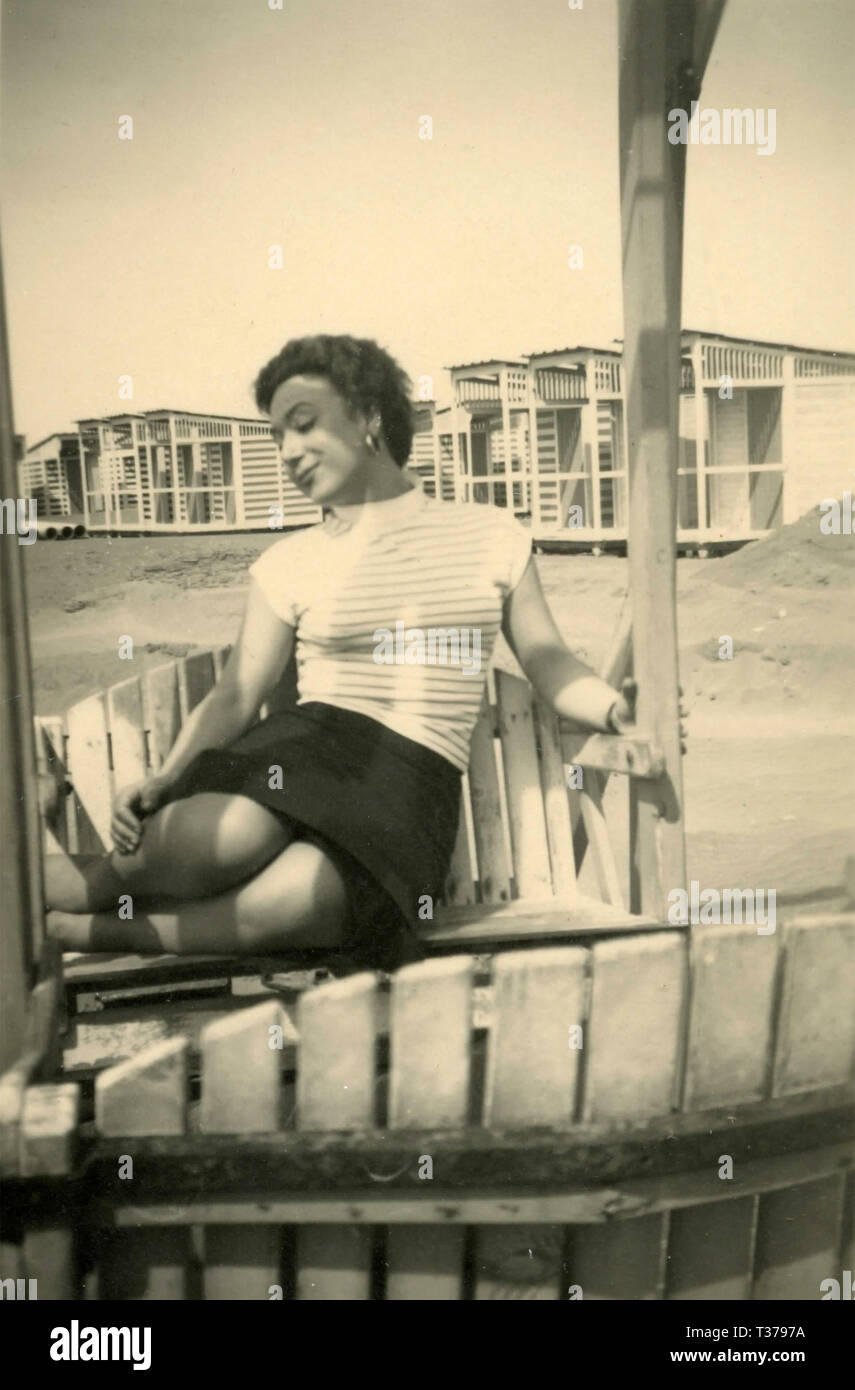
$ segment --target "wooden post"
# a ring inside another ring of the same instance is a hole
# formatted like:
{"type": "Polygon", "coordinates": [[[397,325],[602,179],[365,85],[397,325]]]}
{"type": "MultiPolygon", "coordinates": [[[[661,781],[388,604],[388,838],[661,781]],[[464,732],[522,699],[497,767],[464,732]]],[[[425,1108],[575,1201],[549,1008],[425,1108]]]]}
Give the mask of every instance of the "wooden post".
{"type": "Polygon", "coordinates": [[[797,503],[797,496],[794,489],[794,465],[796,461],[795,442],[796,400],[795,353],[787,351],[783,353],[782,369],[781,406],[783,485],[782,524],[787,525],[798,519],[800,509],[797,503]]]}
{"type": "Polygon", "coordinates": [[[460,416],[460,408],[458,402],[459,387],[457,382],[453,380],[453,390],[454,396],[451,410],[452,454],[453,486],[453,499],[456,503],[462,500],[472,500],[463,493],[463,486],[461,468],[461,458],[459,434],[460,416]]]}
{"type": "Polygon", "coordinates": [[[676,606],[676,492],[681,334],[682,249],[686,146],[668,142],[668,112],[676,107],[690,113],[723,6],[720,0],[620,0],[620,150],[627,433],[629,448],[629,555],[635,674],[639,684],[638,724],[666,753],[666,774],[656,782],[630,781],[631,909],[667,919],[669,890],[686,887],[679,715],[676,606]]]}
{"type": "Polygon", "coordinates": [[[703,363],[703,345],[699,339],[692,349],[692,359],[694,382],[694,402],[696,445],[697,518],[699,531],[706,533],[709,529],[709,519],[707,505],[707,477],[706,473],[708,428],[707,402],[704,382],[703,363]]]}
{"type": "MultiPolygon", "coordinates": [[[[232,468],[231,472],[234,497],[235,527],[243,529],[246,523],[243,470],[240,430],[239,422],[234,420],[230,422],[231,437],[230,441],[231,447],[232,468]]],[[[277,450],[277,470],[279,478],[278,486],[281,492],[281,477],[282,469],[277,450]]],[[[224,489],[224,508],[227,517],[227,502],[224,489]]]]}
{"type": "MultiPolygon", "coordinates": [[[[528,419],[529,441],[528,459],[529,471],[530,506],[533,533],[537,535],[542,524],[542,518],[537,421],[538,417],[534,369],[530,368],[527,411],[528,419]]],[[[558,487],[556,470],[556,489],[558,487]]]]}
{"type": "MultiPolygon", "coordinates": [[[[164,446],[169,452],[171,463],[170,474],[172,482],[173,512],[173,519],[172,530],[180,529],[181,518],[182,486],[179,475],[178,443],[174,417],[171,412],[167,415],[168,433],[168,444],[164,446]]],[[[184,494],[184,501],[188,500],[185,489],[184,494]]]]}
{"type": "Polygon", "coordinates": [[[601,512],[599,486],[599,457],[597,391],[595,357],[592,353],[585,363],[586,381],[586,399],[582,405],[580,423],[582,442],[582,455],[589,480],[590,513],[583,516],[583,526],[595,533],[597,539],[601,538],[601,512]]]}
{"type": "MultiPolygon", "coordinates": [[[[0,746],[3,758],[0,798],[0,954],[0,1072],[12,1065],[20,1053],[34,964],[40,950],[43,933],[39,816],[36,788],[28,629],[21,551],[14,524],[8,530],[5,524],[0,539],[0,746]]],[[[2,275],[0,266],[0,499],[10,499],[16,507],[18,493],[13,416],[2,275]]]]}
{"type": "MultiPolygon", "coordinates": [[[[509,397],[509,385],[508,368],[503,368],[499,374],[502,425],[503,461],[506,503],[506,507],[512,512],[513,506],[511,416],[509,397]]],[[[490,500],[491,504],[495,505],[495,475],[491,475],[490,500]]]]}

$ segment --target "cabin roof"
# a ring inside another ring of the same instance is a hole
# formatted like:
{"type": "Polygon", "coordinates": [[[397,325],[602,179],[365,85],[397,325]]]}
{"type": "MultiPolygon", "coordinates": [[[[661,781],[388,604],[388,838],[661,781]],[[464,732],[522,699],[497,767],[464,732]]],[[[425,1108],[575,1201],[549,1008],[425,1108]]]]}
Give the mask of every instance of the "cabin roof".
{"type": "Polygon", "coordinates": [[[795,344],[757,338],[731,335],[714,331],[686,328],[681,331],[683,338],[690,336],[705,339],[714,339],[742,345],[773,348],[825,356],[846,358],[855,357],[855,351],[842,351],[831,349],[806,346],[802,344],[795,344]]]}
{"type": "Polygon", "coordinates": [[[200,419],[230,420],[242,423],[265,424],[269,422],[263,417],[245,417],[234,415],[226,415],[203,411],[186,410],[167,407],[163,407],[144,411],[134,412],[127,411],[110,415],[79,417],[75,423],[82,424],[109,423],[120,420],[146,419],[155,416],[172,415],[200,419]]]}
{"type": "Polygon", "coordinates": [[[527,365],[528,358],[507,359],[493,358],[491,359],[453,364],[445,367],[443,370],[454,371],[480,367],[484,368],[494,366],[518,366],[523,367],[527,365]]]}
{"type": "Polygon", "coordinates": [[[584,352],[618,358],[622,355],[620,351],[613,348],[605,348],[586,345],[576,345],[556,348],[529,354],[529,358],[533,361],[539,358],[564,354],[584,352]]]}
{"type": "Polygon", "coordinates": [[[50,434],[26,449],[26,455],[34,452],[53,439],[58,439],[61,441],[73,441],[77,442],[78,436],[76,432],[72,431],[55,431],[50,434]]]}

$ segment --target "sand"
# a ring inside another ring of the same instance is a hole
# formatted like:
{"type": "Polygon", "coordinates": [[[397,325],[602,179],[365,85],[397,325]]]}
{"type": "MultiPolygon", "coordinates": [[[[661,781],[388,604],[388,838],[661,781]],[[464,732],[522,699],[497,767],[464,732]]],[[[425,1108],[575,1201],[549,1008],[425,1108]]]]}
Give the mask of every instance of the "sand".
{"type": "MultiPolygon", "coordinates": [[[[690,716],[690,742],[684,765],[690,874],[707,884],[777,887],[779,900],[814,905],[832,900],[842,882],[844,858],[855,850],[855,651],[851,640],[855,613],[855,543],[852,536],[822,534],[818,509],[780,532],[724,558],[678,561],[680,669],[690,716]],[[723,636],[732,638],[733,660],[720,660],[723,636]]],[[[247,567],[276,537],[264,535],[44,541],[23,549],[30,611],[36,711],[54,715],[91,692],[189,651],[232,641],[237,631],[245,595],[247,567]],[[119,637],[134,637],[134,662],[119,659],[119,637]]],[[[602,660],[626,597],[627,561],[617,556],[539,555],[538,570],[560,629],[573,648],[596,667],[602,660]]],[[[508,649],[498,649],[497,661],[513,670],[508,649]]]]}

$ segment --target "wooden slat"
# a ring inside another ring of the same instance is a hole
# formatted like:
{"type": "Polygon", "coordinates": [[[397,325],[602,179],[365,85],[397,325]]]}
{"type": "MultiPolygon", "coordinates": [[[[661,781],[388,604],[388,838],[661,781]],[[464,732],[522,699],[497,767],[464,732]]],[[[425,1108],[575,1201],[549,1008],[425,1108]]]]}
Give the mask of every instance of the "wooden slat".
{"type": "Polygon", "coordinates": [[[375,1053],[379,1006],[376,976],[367,972],[319,986],[300,997],[297,1013],[297,1030],[300,1040],[297,1090],[298,1128],[302,1130],[349,1129],[371,1128],[374,1118],[375,1074],[375,1053]]]}
{"type": "Polygon", "coordinates": [[[734,1196],[730,1200],[677,1210],[670,1215],[668,1245],[667,1298],[671,1300],[744,1300],[749,1296],[758,1200],[755,1196],[734,1196]]]}
{"type": "Polygon", "coordinates": [[[593,855],[599,890],[604,902],[623,907],[625,901],[602,805],[602,793],[599,781],[595,776],[587,779],[576,793],[581,810],[589,847],[593,855]]]}
{"type": "MultiPolygon", "coordinates": [[[[850,1081],[855,1057],[855,1011],[852,1004],[855,969],[855,917],[851,914],[836,918],[814,918],[788,925],[783,940],[785,957],[772,1092],[780,1097],[850,1081]]],[[[822,1279],[837,1276],[843,1214],[844,1174],[761,1197],[759,1206],[753,1298],[762,1300],[819,1298],[822,1279]]]]}
{"type": "Polygon", "coordinates": [[[70,1300],[76,1298],[78,1282],[74,1233],[71,1223],[55,1224],[48,1218],[38,1217],[29,1225],[24,1237],[22,1257],[27,1276],[37,1280],[37,1293],[39,1301],[70,1300]]]}
{"type": "MultiPolygon", "coordinates": [[[[19,1149],[20,1171],[24,1177],[65,1177],[72,1172],[78,1154],[80,1095],[77,1085],[65,1084],[29,1085],[24,1093],[20,1121],[19,1149]]],[[[23,1244],[23,1257],[28,1277],[37,1279],[39,1299],[46,1300],[76,1297],[77,1279],[74,1211],[67,1209],[36,1215],[34,1220],[28,1221],[23,1244]]]]}
{"type": "Polygon", "coordinates": [[[146,774],[146,753],[142,693],[142,686],[139,678],[133,678],[112,687],[107,691],[107,715],[110,732],[114,781],[117,789],[144,778],[146,774]]]}
{"type": "Polygon", "coordinates": [[[20,1141],[20,1170],[23,1176],[63,1176],[71,1172],[77,1151],[80,1098],[79,1088],[72,1083],[52,1084],[30,1085],[25,1092],[21,1118],[20,1141]]]}
{"type": "Polygon", "coordinates": [[[184,1134],[187,1128],[189,1043],[183,1038],[173,1038],[150,1045],[134,1057],[102,1073],[95,1081],[95,1120],[98,1131],[105,1136],[175,1135],[184,1134]]]}
{"type": "MultiPolygon", "coordinates": [[[[691,1001],[682,1109],[689,1111],[762,1099],[769,1092],[773,1013],[778,955],[777,938],[758,935],[755,926],[696,927],[691,939],[691,1001]]],[[[680,1300],[748,1298],[750,1290],[757,1207],[756,1198],[742,1195],[742,1170],[751,1153],[727,1150],[734,1163],[733,1179],[721,1178],[723,1190],[732,1189],[733,1199],[707,1207],[675,1211],[670,1222],[667,1298],[680,1300]]]]}
{"type": "Polygon", "coordinates": [[[553,893],[567,903],[576,900],[577,891],[572,830],[565,766],[561,749],[557,715],[541,701],[533,702],[537,724],[541,781],[549,849],[553,893]]]}
{"type": "Polygon", "coordinates": [[[39,1077],[55,1075],[59,1067],[58,1019],[61,995],[61,958],[55,942],[47,941],[43,948],[39,971],[44,976],[25,999],[24,1030],[17,1061],[0,1076],[0,1175],[15,1175],[21,1170],[21,1128],[26,1102],[27,1088],[39,1077]]]}
{"type": "MultiPolygon", "coordinates": [[[[202,1035],[202,1098],[199,1117],[200,1130],[209,1133],[242,1133],[265,1132],[279,1129],[281,1100],[281,1050],[271,1046],[271,1029],[282,1026],[282,1010],[277,1002],[272,1001],[239,1011],[207,1026],[202,1035]]],[[[268,1298],[270,1287],[281,1284],[282,1231],[278,1226],[247,1225],[243,1226],[208,1226],[205,1231],[205,1260],[204,1287],[206,1299],[248,1301],[268,1298]]]]}
{"type": "Polygon", "coordinates": [[[754,925],[696,927],[691,936],[692,987],[683,1109],[694,1110],[761,1099],[769,1094],[772,1023],[778,955],[777,936],[759,936],[754,925]]]}
{"type": "Polygon", "coordinates": [[[232,645],[228,644],[213,650],[212,655],[215,677],[215,681],[219,682],[232,650],[232,645]]]}
{"type": "Polygon", "coordinates": [[[94,695],[71,707],[66,714],[69,769],[77,805],[78,847],[81,853],[101,853],[111,848],[110,827],[113,784],[111,774],[105,696],[94,695]]]}
{"type": "MultiPolygon", "coordinates": [[[[574,1118],[581,1059],[585,1045],[585,982],[588,952],[574,948],[556,948],[535,952],[508,953],[494,959],[494,1017],[490,1038],[484,1124],[502,1129],[534,1125],[565,1126],[574,1118]],[[570,1028],[583,1030],[571,1038],[570,1028]]],[[[476,1300],[508,1299],[556,1300],[561,1296],[566,1237],[563,1227],[540,1225],[525,1227],[487,1227],[476,1232],[476,1300]]]]}
{"type": "Polygon", "coordinates": [[[57,847],[63,850],[74,850],[76,846],[71,843],[69,811],[73,808],[73,799],[65,794],[67,775],[65,764],[64,727],[62,719],[55,717],[41,717],[36,720],[37,732],[37,759],[40,767],[53,781],[57,790],[58,801],[55,825],[52,830],[46,830],[46,839],[48,843],[48,852],[55,851],[57,847]],[[56,847],[49,844],[52,837],[57,841],[56,847]]]}
{"type": "Polygon", "coordinates": [[[474,961],[466,955],[425,962],[400,969],[394,979],[390,1022],[391,1032],[392,1066],[389,1102],[390,1125],[399,1128],[413,1128],[424,1123],[438,1128],[463,1126],[467,1113],[470,1057],[471,995],[474,961]]]}
{"type": "Polygon", "coordinates": [[[502,826],[502,811],[496,755],[495,740],[493,736],[494,713],[486,700],[473,731],[470,747],[469,780],[475,842],[477,851],[480,894],[482,901],[493,903],[509,900],[511,895],[510,879],[511,873],[502,826]]]}
{"type": "Polygon", "coordinates": [[[841,1174],[762,1195],[759,1202],[753,1299],[763,1301],[776,1301],[785,1299],[820,1300],[822,1281],[830,1277],[840,1278],[839,1257],[845,1174],[841,1174]]]}
{"type": "Polygon", "coordinates": [[[462,1296],[462,1274],[465,1245],[465,1229],[460,1226],[396,1224],[388,1228],[386,1243],[386,1264],[387,1270],[386,1301],[459,1301],[462,1296]]]}
{"type": "Polygon", "coordinates": [[[578,897],[570,902],[558,898],[546,900],[514,900],[508,903],[471,905],[466,907],[441,908],[432,923],[425,923],[421,935],[428,944],[447,948],[468,949],[477,945],[486,947],[508,941],[565,938],[632,932],[661,931],[661,924],[651,918],[635,917],[622,908],[585,897],[578,897]]]}
{"type": "Polygon", "coordinates": [[[564,758],[567,763],[574,763],[588,769],[627,775],[637,778],[654,779],[662,775],[664,760],[662,753],[650,740],[636,737],[599,734],[588,734],[567,730],[561,732],[561,745],[564,758]]]}
{"type": "Polygon", "coordinates": [[[585,1044],[585,978],[589,952],[580,948],[558,947],[534,951],[508,952],[496,957],[493,964],[494,1012],[490,1037],[484,1124],[504,1129],[524,1128],[530,1125],[563,1126],[573,1121],[580,1066],[585,1044]],[[569,1029],[582,1028],[581,1038],[569,1029]]]}
{"type": "Polygon", "coordinates": [[[513,870],[518,895],[533,898],[549,898],[553,895],[546,825],[535,738],[531,690],[527,683],[502,671],[496,671],[498,727],[501,741],[513,857],[513,870]]]}
{"type": "Polygon", "coordinates": [[[590,1121],[636,1118],[666,1113],[676,1105],[681,1057],[681,1032],[686,990],[686,949],[684,939],[677,934],[664,932],[644,938],[598,943],[593,949],[593,979],[591,1019],[586,1057],[585,1118],[590,1121]]]}
{"type": "Polygon", "coordinates": [[[210,651],[202,651],[183,658],[179,665],[179,694],[183,720],[202,701],[215,684],[215,677],[213,656],[210,651]]]}
{"type": "Polygon", "coordinates": [[[182,717],[179,698],[177,664],[172,662],[147,671],[143,681],[146,726],[149,731],[149,755],[151,766],[155,771],[160,767],[180,732],[182,717]]]}
{"type": "Polygon", "coordinates": [[[444,890],[444,902],[449,905],[460,906],[474,903],[476,899],[475,889],[476,867],[468,775],[464,774],[461,783],[461,804],[457,835],[444,890]]]}
{"type": "Polygon", "coordinates": [[[823,1085],[832,1085],[852,1079],[855,1066],[855,985],[855,913],[835,918],[819,917],[786,927],[784,941],[786,955],[775,1064],[774,1095],[788,1095],[823,1085]]]}
{"type": "MultiPolygon", "coordinates": [[[[422,963],[401,969],[394,978],[390,1019],[391,1072],[389,1102],[389,1127],[402,1129],[463,1127],[467,1121],[469,1097],[472,988],[475,961],[466,956],[422,963]]],[[[452,1301],[461,1298],[464,1237],[462,1228],[434,1229],[427,1244],[421,1227],[395,1226],[387,1235],[387,1300],[452,1301]]],[[[417,1166],[433,1156],[414,1152],[412,1162],[417,1166]]],[[[425,1177],[427,1187],[433,1177],[425,1177]]]]}
{"type": "MultiPolygon", "coordinates": [[[[378,1002],[376,976],[364,973],[317,988],[299,999],[297,1025],[300,1040],[298,1074],[297,1127],[301,1129],[370,1129],[374,1123],[376,1038],[378,1002]]],[[[370,1297],[372,1245],[369,1228],[339,1225],[300,1225],[297,1243],[297,1299],[332,1301],[366,1300],[370,1297]]]]}
{"type": "MultiPolygon", "coordinates": [[[[127,1142],[116,1153],[116,1196],[124,1195],[123,1182],[131,1192],[134,1180],[118,1177],[121,1154],[134,1158],[133,1137],[184,1134],[187,1128],[189,1044],[179,1037],[153,1044],[131,1059],[100,1074],[95,1083],[95,1118],[97,1130],[106,1137],[115,1136],[127,1142]]],[[[165,1229],[140,1229],[108,1235],[99,1268],[98,1289],[100,1298],[183,1301],[188,1295],[188,1269],[192,1251],[189,1225],[165,1229]]]]}
{"type": "MultiPolygon", "coordinates": [[[[661,933],[653,937],[601,943],[592,948],[593,981],[590,1024],[586,1041],[584,1117],[588,1120],[628,1120],[667,1113],[677,1101],[682,1059],[682,1033],[687,984],[685,942],[671,933],[661,933]]],[[[582,1287],[584,1299],[657,1299],[663,1294],[668,1217],[642,1216],[601,1229],[583,1229],[575,1232],[571,1263],[571,1282],[582,1287]]]]}

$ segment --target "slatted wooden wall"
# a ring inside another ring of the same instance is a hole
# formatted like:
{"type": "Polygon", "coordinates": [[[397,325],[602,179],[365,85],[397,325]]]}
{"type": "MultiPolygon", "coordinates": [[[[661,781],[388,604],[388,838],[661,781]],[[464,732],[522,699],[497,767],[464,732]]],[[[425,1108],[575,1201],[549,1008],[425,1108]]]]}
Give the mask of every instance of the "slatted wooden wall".
{"type": "MultiPolygon", "coordinates": [[[[594,945],[507,953],[494,958],[488,986],[476,991],[477,961],[463,955],[408,966],[393,978],[388,1003],[376,976],[360,974],[308,991],[300,1004],[295,1035],[275,998],[209,1024],[200,1041],[201,1100],[190,1103],[187,1043],[179,1039],[157,1044],[97,1078],[95,1116],[102,1156],[115,1136],[115,1181],[97,1194],[95,1268],[83,1274],[89,1297],[264,1299],[274,1296],[309,1299],[817,1299],[822,1279],[837,1277],[852,1247],[852,1140],[758,1164],[753,1145],[731,1144],[732,1177],[721,1175],[725,1152],[709,1151],[702,1166],[657,1185],[639,1174],[588,1193],[585,1182],[497,1194],[486,1169],[476,1185],[450,1191],[442,1186],[442,1135],[527,1132],[544,1125],[561,1135],[592,1124],[615,1135],[681,1113],[720,1116],[746,1103],[852,1090],[855,1043],[851,982],[855,968],[855,915],[802,920],[766,937],[752,925],[699,928],[691,939],[671,931],[594,945]],[[403,1135],[411,1169],[433,1157],[433,1173],[401,1195],[385,1187],[386,1169],[365,1174],[357,1191],[304,1194],[283,1190],[273,1163],[269,1192],[223,1177],[222,1192],[193,1199],[143,1201],[119,1175],[123,1156],[134,1158],[134,1136],[189,1135],[202,1155],[209,1135],[229,1134],[237,1157],[243,1135],[284,1133],[291,1155],[312,1135],[334,1133],[403,1135]],[[287,1047],[270,1046],[281,1026],[287,1047]],[[296,1116],[291,1101],[296,1050],[296,1116]]],[[[76,1087],[34,1088],[22,1123],[22,1149],[29,1174],[63,1171],[76,1087]],[[64,1119],[48,1105],[63,1093],[64,1119]]],[[[19,1258],[43,1288],[75,1290],[75,1231],[56,1217],[29,1235],[19,1258]]]]}

